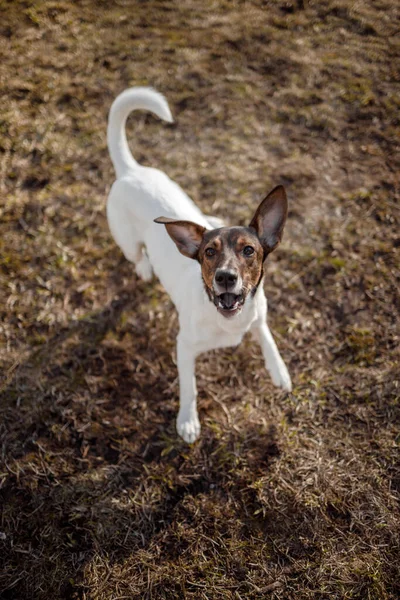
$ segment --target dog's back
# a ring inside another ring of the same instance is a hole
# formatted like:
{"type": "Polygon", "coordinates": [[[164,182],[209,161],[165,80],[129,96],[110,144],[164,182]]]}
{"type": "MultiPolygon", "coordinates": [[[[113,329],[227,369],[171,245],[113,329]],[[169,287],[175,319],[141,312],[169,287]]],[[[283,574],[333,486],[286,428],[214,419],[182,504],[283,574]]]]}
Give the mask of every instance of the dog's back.
{"type": "MultiPolygon", "coordinates": [[[[160,170],[142,166],[135,161],[129,149],[125,131],[126,120],[131,111],[139,109],[147,109],[169,123],[173,121],[167,102],[161,94],[149,88],[134,88],[125,91],[116,98],[110,110],[107,135],[109,151],[117,176],[109,195],[107,206],[107,215],[111,233],[127,259],[135,263],[138,274],[144,279],[150,279],[152,268],[178,307],[182,293],[181,288],[183,272],[186,279],[191,279],[190,272],[195,271],[197,276],[199,271],[198,265],[186,259],[179,253],[164,229],[154,223],[154,219],[162,214],[174,218],[194,221],[208,229],[212,227],[200,210],[178,185],[160,170]]],[[[196,276],[196,281],[202,280],[196,276]]]]}

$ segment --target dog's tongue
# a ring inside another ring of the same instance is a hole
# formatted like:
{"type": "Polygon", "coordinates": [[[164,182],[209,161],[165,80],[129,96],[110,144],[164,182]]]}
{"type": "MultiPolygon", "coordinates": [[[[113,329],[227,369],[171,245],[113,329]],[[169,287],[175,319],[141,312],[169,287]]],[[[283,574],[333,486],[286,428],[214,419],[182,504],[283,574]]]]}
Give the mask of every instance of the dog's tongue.
{"type": "Polygon", "coordinates": [[[224,307],[228,309],[232,309],[237,303],[237,297],[235,294],[229,293],[224,293],[221,297],[224,307]]]}

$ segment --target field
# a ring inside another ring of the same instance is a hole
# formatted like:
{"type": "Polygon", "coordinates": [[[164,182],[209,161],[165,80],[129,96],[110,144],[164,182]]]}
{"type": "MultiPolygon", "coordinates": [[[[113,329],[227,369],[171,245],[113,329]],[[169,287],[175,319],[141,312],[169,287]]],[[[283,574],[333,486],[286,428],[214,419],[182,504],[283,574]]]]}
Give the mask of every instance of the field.
{"type": "Polygon", "coordinates": [[[400,4],[395,0],[284,0],[80,1],[1,0],[0,39],[0,194],[0,507],[0,597],[5,600],[124,600],[159,599],[218,600],[395,600],[400,597],[399,322],[400,294],[400,152],[400,4]],[[125,87],[149,84],[166,95],[176,122],[171,126],[146,113],[134,113],[127,126],[132,152],[139,162],[161,168],[180,184],[206,213],[224,217],[232,224],[247,224],[263,195],[280,182],[285,185],[291,206],[283,242],[267,261],[265,287],[269,303],[269,324],[293,378],[294,390],[288,395],[273,388],[258,348],[247,337],[240,347],[203,355],[197,360],[201,439],[189,447],[175,433],[178,391],[174,340],[179,326],[174,308],[159,282],[142,283],[111,238],[105,216],[105,201],[114,176],[106,145],[106,121],[111,101],[125,87]]]}

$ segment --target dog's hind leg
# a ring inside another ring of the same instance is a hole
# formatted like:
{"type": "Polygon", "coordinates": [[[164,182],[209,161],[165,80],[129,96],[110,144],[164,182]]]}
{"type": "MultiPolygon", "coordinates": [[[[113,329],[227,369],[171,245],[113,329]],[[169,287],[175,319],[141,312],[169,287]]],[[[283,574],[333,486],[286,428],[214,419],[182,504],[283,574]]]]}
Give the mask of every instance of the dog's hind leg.
{"type": "Polygon", "coordinates": [[[118,206],[109,201],[107,208],[107,215],[110,230],[115,241],[121,249],[127,260],[135,264],[136,272],[141,279],[145,281],[151,281],[153,272],[151,264],[147,255],[143,242],[139,239],[135,229],[130,222],[129,215],[125,215],[118,206]]]}
{"type": "Polygon", "coordinates": [[[135,261],[135,267],[137,275],[144,281],[147,282],[151,281],[153,274],[152,267],[144,246],[142,244],[140,249],[141,255],[140,259],[137,261],[135,261]]]}
{"type": "Polygon", "coordinates": [[[152,267],[144,246],[142,242],[135,242],[132,240],[129,248],[121,248],[123,251],[126,258],[131,262],[135,264],[135,269],[137,274],[143,281],[147,282],[151,281],[153,274],[152,267]]]}

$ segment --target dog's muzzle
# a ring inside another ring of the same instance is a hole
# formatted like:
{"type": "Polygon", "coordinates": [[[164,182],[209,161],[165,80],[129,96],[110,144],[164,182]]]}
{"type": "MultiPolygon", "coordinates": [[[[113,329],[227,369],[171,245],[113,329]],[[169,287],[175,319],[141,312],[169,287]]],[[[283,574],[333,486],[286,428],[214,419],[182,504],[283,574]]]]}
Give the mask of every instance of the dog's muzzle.
{"type": "Polygon", "coordinates": [[[232,317],[241,311],[245,298],[242,287],[242,280],[238,273],[231,269],[217,269],[214,279],[213,288],[213,301],[219,313],[226,317],[232,317]]]}

